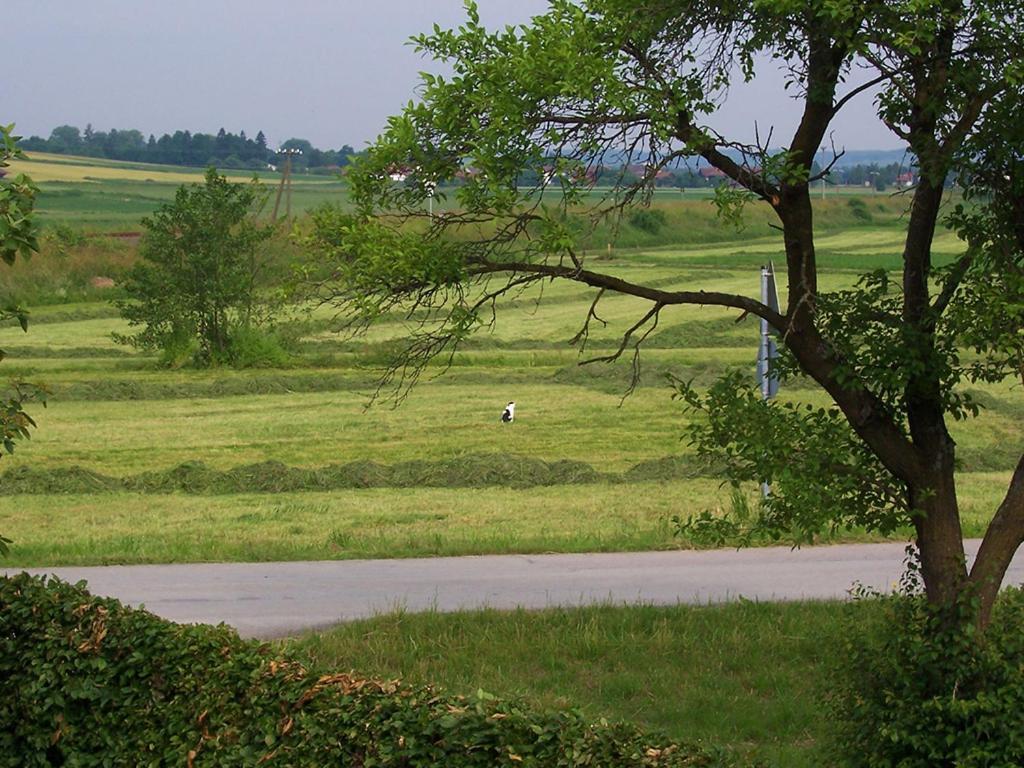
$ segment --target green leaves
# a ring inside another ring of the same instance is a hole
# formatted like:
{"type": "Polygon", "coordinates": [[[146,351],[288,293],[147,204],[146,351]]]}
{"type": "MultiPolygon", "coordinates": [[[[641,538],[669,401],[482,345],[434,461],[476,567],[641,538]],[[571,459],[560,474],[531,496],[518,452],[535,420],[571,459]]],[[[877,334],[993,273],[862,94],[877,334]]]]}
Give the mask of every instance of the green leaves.
{"type": "Polygon", "coordinates": [[[145,232],[140,249],[141,259],[128,274],[124,287],[130,298],[116,302],[123,318],[142,329],[133,335],[115,337],[119,342],[163,350],[170,362],[191,355],[201,365],[233,362],[233,335],[237,329],[259,324],[265,317],[266,306],[258,292],[261,276],[267,267],[267,258],[259,249],[273,234],[273,226],[256,222],[255,216],[266,196],[256,182],[249,186],[232,183],[211,168],[206,174],[205,184],[180,187],[173,202],[162,206],[151,216],[142,220],[145,232]]]}
{"type": "Polygon", "coordinates": [[[745,513],[723,524],[698,515],[683,524],[687,532],[705,533],[722,541],[790,538],[795,544],[812,543],[817,535],[858,526],[888,534],[910,521],[904,492],[865,444],[854,433],[837,408],[828,409],[775,400],[764,401],[756,387],[741,374],[735,373],[722,377],[703,395],[685,382],[675,380],[676,395],[694,419],[688,431],[690,441],[702,458],[722,467],[727,479],[736,484],[770,484],[772,493],[755,513],[745,513]]]}
{"type": "Polygon", "coordinates": [[[1020,630],[1024,620],[1024,596],[1018,589],[1003,591],[984,642],[979,642],[976,624],[977,601],[966,595],[952,606],[931,607],[922,595],[914,593],[881,598],[883,611],[865,627],[863,611],[857,613],[857,624],[851,622],[835,664],[837,668],[829,681],[830,701],[835,727],[832,746],[836,764],[850,767],[893,765],[924,767],[942,765],[973,766],[1017,765],[1024,762],[1024,697],[1024,649],[1020,630]]]}
{"type": "MultiPolygon", "coordinates": [[[[32,214],[37,188],[27,176],[18,173],[12,179],[0,178],[0,258],[9,265],[13,264],[18,255],[27,258],[38,249],[37,230],[32,214]]],[[[8,391],[0,394],[0,457],[14,452],[16,441],[30,438],[30,430],[36,427],[35,421],[24,409],[25,404],[34,401],[45,403],[45,387],[14,381],[8,391]]],[[[16,143],[19,137],[13,135],[14,125],[0,125],[0,169],[8,167],[11,159],[23,156],[16,143]]],[[[0,320],[16,319],[23,331],[28,331],[28,312],[20,307],[12,304],[0,310],[0,320]]],[[[10,540],[0,537],[0,556],[7,553],[10,540]]],[[[6,354],[0,349],[0,362],[6,354]]]]}
{"type": "Polygon", "coordinates": [[[84,583],[74,585],[22,575],[0,579],[0,767],[36,768],[61,763],[81,766],[132,765],[335,765],[479,768],[507,765],[609,768],[724,768],[726,762],[713,751],[696,744],[663,744],[628,725],[589,722],[577,711],[535,712],[514,701],[503,701],[482,691],[470,698],[443,695],[431,689],[306,668],[264,644],[240,640],[228,626],[178,625],[85,592],[84,583]]]}
{"type": "MultiPolygon", "coordinates": [[[[17,174],[10,178],[0,178],[0,258],[8,264],[13,264],[18,255],[27,258],[38,249],[38,229],[32,216],[35,199],[38,189],[29,177],[23,174],[17,174]]],[[[17,142],[20,137],[13,135],[14,125],[0,125],[0,169],[9,167],[11,159],[24,157],[22,153],[17,147],[17,142]]]]}

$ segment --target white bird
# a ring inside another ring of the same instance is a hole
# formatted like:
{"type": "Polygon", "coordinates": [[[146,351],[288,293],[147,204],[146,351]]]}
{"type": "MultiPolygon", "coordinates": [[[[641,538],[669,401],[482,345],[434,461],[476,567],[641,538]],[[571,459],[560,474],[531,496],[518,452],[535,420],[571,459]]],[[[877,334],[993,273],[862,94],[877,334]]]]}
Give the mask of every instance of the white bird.
{"type": "Polygon", "coordinates": [[[502,414],[501,419],[502,423],[510,423],[514,420],[515,402],[510,401],[505,408],[502,414]]]}

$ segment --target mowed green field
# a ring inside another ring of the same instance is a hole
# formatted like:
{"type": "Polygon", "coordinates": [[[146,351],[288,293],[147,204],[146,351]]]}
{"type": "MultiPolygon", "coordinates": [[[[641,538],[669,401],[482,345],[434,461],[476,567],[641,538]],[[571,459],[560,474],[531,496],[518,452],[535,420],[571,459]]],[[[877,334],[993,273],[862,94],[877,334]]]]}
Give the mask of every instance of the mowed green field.
{"type": "MultiPolygon", "coordinates": [[[[158,206],[171,200],[181,184],[201,183],[206,169],[119,161],[33,152],[26,159],[12,162],[11,173],[28,173],[40,187],[35,213],[44,226],[64,225],[90,232],[139,231],[139,218],[153,213],[158,206]]],[[[295,217],[323,204],[348,205],[348,185],[340,175],[294,173],[292,177],[291,210],[295,217]]],[[[713,191],[706,188],[679,189],[666,187],[653,190],[652,199],[656,205],[670,208],[678,203],[707,200],[713,191]]],[[[271,211],[281,178],[280,172],[220,169],[231,181],[246,182],[257,176],[271,194],[267,212],[271,211]]],[[[891,207],[890,195],[863,188],[839,187],[828,189],[827,200],[845,200],[853,196],[880,205],[882,212],[891,207]]],[[[440,211],[453,206],[454,189],[443,186],[434,202],[434,209],[440,211]]],[[[592,200],[607,194],[609,189],[597,188],[586,195],[592,200]]],[[[282,198],[279,214],[284,215],[287,203],[282,198]]],[[[628,238],[619,240],[619,245],[633,245],[628,238]]],[[[720,229],[716,222],[711,222],[714,229],[720,229]]],[[[597,244],[605,246],[606,237],[597,244]]]]}
{"type": "MultiPolygon", "coordinates": [[[[60,224],[89,231],[139,231],[139,219],[154,212],[158,206],[171,200],[181,184],[202,183],[205,169],[140,163],[133,163],[41,153],[28,153],[28,159],[12,162],[12,172],[28,173],[40,187],[36,212],[43,226],[60,224]]],[[[324,203],[344,203],[347,199],[346,186],[338,176],[293,174],[291,210],[296,215],[324,203]]],[[[267,170],[258,172],[228,169],[223,171],[233,182],[248,182],[256,175],[271,194],[267,210],[271,208],[282,174],[267,170]]],[[[280,214],[284,215],[286,203],[282,198],[280,214]]]]}
{"type": "MultiPolygon", "coordinates": [[[[0,468],[0,532],[15,541],[8,565],[381,557],[479,553],[656,549],[692,546],[675,535],[671,517],[728,509],[730,493],[720,478],[697,461],[683,438],[686,421],[665,376],[669,373],[704,384],[731,367],[752,372],[758,333],[756,322],[716,308],[682,307],[665,311],[641,358],[642,386],[626,399],[630,363],[586,365],[567,341],[578,329],[594,294],[573,285],[555,283],[538,295],[523,295],[500,306],[496,327],[482,330],[453,361],[452,370],[431,369],[399,408],[380,401],[368,409],[384,348],[407,330],[399,320],[385,321],[360,340],[339,336],[324,311],[304,319],[305,339],[292,367],[272,370],[164,370],[150,357],[113,344],[109,334],[127,329],[110,306],[100,302],[35,308],[29,334],[12,327],[0,329],[4,375],[41,380],[54,392],[47,409],[33,409],[40,428],[0,468]],[[502,426],[498,416],[509,399],[517,402],[517,422],[502,426]]],[[[780,242],[764,228],[752,227],[729,242],[616,252],[599,265],[624,277],[665,287],[698,287],[758,294],[759,264],[780,254],[780,242]]],[[[1019,386],[975,387],[986,409],[979,419],[953,425],[962,460],[961,486],[967,533],[979,535],[1003,493],[1022,434],[1023,405],[1019,386]]],[[[899,227],[868,224],[822,236],[823,288],[850,286],[859,272],[898,265],[899,227]]],[[[598,309],[607,326],[595,326],[587,354],[606,354],[644,310],[642,301],[610,296],[598,309]]],[[[822,393],[795,385],[782,395],[825,405],[822,393]]],[[[955,256],[961,245],[945,232],[936,241],[940,259],[955,256]]],[[[840,537],[863,540],[863,532],[851,531],[840,537]]]]}

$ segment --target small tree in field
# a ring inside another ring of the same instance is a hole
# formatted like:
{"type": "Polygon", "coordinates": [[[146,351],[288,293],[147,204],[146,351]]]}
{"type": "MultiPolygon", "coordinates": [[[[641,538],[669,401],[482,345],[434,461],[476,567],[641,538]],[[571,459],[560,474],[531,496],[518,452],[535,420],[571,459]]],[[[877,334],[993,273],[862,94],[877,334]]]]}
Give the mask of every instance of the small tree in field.
{"type": "MultiPolygon", "coordinates": [[[[10,178],[0,177],[0,258],[8,265],[13,265],[18,256],[27,258],[38,249],[37,230],[33,217],[36,189],[30,178],[21,173],[10,178]]],[[[24,409],[24,404],[44,394],[42,388],[22,382],[14,382],[9,392],[0,395],[0,457],[13,452],[16,440],[29,437],[29,431],[36,423],[24,409]]],[[[0,125],[0,169],[7,168],[11,159],[23,156],[17,146],[18,137],[13,135],[13,125],[0,125]]],[[[28,323],[27,313],[18,306],[8,305],[0,308],[0,321],[17,320],[23,329],[27,331],[28,323]]],[[[6,554],[9,541],[0,535],[0,554],[6,554]]],[[[0,349],[0,360],[4,359],[4,351],[0,349]]]]}
{"type": "Polygon", "coordinates": [[[724,306],[765,319],[779,331],[787,370],[821,386],[835,404],[826,410],[762,402],[747,382],[730,377],[703,393],[681,388],[689,406],[708,417],[695,436],[705,451],[723,454],[734,478],[772,483],[773,491],[758,525],[804,542],[821,532],[857,525],[877,532],[913,527],[926,595],[935,606],[956,604],[965,593],[977,599],[977,627],[985,627],[1007,566],[1024,539],[1024,454],[1020,459],[971,569],[966,563],[957,490],[956,446],[947,424],[978,412],[964,385],[1024,377],[1024,143],[1021,132],[1021,87],[1024,82],[1024,3],[1019,0],[582,0],[552,0],[549,11],[523,28],[488,32],[470,2],[467,24],[416,38],[419,48],[448,63],[452,77],[425,76],[421,102],[408,106],[350,175],[359,215],[314,238],[336,272],[320,293],[359,322],[371,322],[393,308],[414,307],[423,324],[387,375],[399,382],[436,354],[448,354],[473,330],[489,323],[495,299],[529,284],[558,278],[595,288],[594,306],[582,322],[582,339],[602,297],[610,292],[644,298],[650,306],[625,333],[617,354],[638,347],[663,315],[679,304],[724,306]],[[766,206],[776,217],[789,301],[780,313],[749,296],[704,290],[698,283],[674,290],[632,282],[584,261],[575,233],[588,224],[648,201],[658,173],[689,157],[719,169],[734,185],[720,188],[717,203],[730,216],[745,204],[766,206]],[[877,115],[915,156],[919,182],[909,194],[900,274],[872,273],[851,290],[830,293],[819,290],[811,185],[822,177],[811,169],[837,115],[875,89],[877,115]],[[787,108],[799,116],[793,135],[750,144],[730,139],[708,126],[734,78],[750,79],[764,64],[788,72],[787,108]],[[945,218],[965,241],[964,253],[950,264],[937,264],[931,249],[950,177],[965,187],[968,200],[945,218]],[[589,170],[615,165],[645,168],[640,179],[625,179],[597,203],[587,194],[589,170]],[[435,184],[459,177],[467,165],[475,171],[458,191],[455,210],[429,220],[424,208],[435,184]],[[412,183],[390,184],[389,170],[415,168],[412,183]]]}
{"type": "Polygon", "coordinates": [[[144,348],[161,350],[171,360],[193,350],[196,362],[203,365],[232,361],[234,334],[265,319],[257,292],[258,280],[266,264],[260,259],[260,245],[272,235],[272,226],[258,224],[254,217],[265,197],[259,186],[231,183],[212,168],[207,171],[204,185],[181,186],[173,200],[142,221],[145,231],[140,248],[141,261],[129,272],[124,287],[130,299],[116,302],[122,316],[132,324],[144,327],[134,335],[115,337],[119,341],[144,348]]]}

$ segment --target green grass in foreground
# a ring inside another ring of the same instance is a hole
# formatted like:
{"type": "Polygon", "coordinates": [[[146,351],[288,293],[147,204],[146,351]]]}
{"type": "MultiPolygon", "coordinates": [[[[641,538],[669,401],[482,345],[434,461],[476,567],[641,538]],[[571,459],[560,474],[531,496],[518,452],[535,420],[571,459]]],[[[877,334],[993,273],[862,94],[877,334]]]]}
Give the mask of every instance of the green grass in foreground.
{"type": "Polygon", "coordinates": [[[830,651],[849,620],[864,616],[875,607],[870,602],[845,606],[826,603],[760,604],[745,602],[711,607],[603,607],[504,612],[490,610],[452,614],[394,614],[346,624],[292,641],[288,644],[321,668],[344,669],[412,682],[438,684],[455,693],[470,693],[480,688],[500,696],[519,695],[547,708],[580,707],[591,717],[630,721],[682,738],[698,738],[782,768],[822,765],[816,751],[828,726],[821,702],[830,651]]]}

